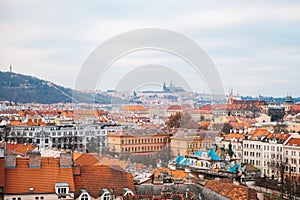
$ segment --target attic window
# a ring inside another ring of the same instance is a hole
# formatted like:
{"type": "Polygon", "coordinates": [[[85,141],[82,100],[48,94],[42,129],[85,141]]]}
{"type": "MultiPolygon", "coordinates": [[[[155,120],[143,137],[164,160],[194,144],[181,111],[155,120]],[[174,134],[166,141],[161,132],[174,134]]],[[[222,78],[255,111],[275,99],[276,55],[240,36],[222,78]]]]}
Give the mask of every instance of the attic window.
{"type": "Polygon", "coordinates": [[[110,194],[108,193],[104,193],[102,196],[102,200],[110,200],[110,194]]]}
{"type": "Polygon", "coordinates": [[[56,194],[58,194],[60,196],[66,196],[69,192],[69,187],[68,183],[62,182],[64,183],[55,183],[55,188],[56,194]]]}
{"type": "Polygon", "coordinates": [[[80,200],[89,200],[89,198],[88,194],[82,194],[80,198],[80,200]]]}
{"type": "Polygon", "coordinates": [[[124,196],[133,196],[134,195],[132,191],[131,190],[127,188],[123,188],[121,192],[121,195],[124,196]]]}
{"type": "Polygon", "coordinates": [[[102,189],[100,192],[101,200],[110,200],[110,195],[111,197],[109,190],[106,189],[102,189]]]}

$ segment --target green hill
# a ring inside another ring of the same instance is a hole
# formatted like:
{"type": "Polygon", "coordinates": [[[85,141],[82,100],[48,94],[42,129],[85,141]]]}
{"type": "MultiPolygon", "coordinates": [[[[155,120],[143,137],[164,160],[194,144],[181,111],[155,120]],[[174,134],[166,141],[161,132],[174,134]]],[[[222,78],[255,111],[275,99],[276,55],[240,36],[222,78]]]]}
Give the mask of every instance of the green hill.
{"type": "MultiPolygon", "coordinates": [[[[72,89],[63,87],[48,81],[36,78],[36,77],[25,75],[9,72],[0,72],[0,101],[4,101],[6,100],[21,103],[40,103],[47,104],[65,102],[72,102],[73,91],[72,89]]],[[[75,97],[77,98],[75,102],[88,102],[103,103],[103,104],[111,102],[111,97],[107,96],[96,94],[77,92],[75,97]]]]}

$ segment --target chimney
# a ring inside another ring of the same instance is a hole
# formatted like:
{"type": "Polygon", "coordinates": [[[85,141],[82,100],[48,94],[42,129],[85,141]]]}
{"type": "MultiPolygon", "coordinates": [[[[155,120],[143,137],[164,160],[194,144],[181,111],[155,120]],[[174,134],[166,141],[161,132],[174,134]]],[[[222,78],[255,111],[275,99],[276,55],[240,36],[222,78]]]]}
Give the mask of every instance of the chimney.
{"type": "Polygon", "coordinates": [[[6,155],[5,160],[5,168],[16,168],[16,156],[12,153],[10,153],[6,155]]]}
{"type": "Polygon", "coordinates": [[[4,158],[5,149],[4,146],[1,146],[0,149],[0,158],[4,158]]]}
{"type": "Polygon", "coordinates": [[[60,168],[71,168],[72,164],[72,156],[71,152],[64,152],[66,153],[61,153],[60,156],[60,168]]]}
{"type": "Polygon", "coordinates": [[[80,165],[76,165],[74,166],[73,167],[73,176],[80,176],[81,174],[81,166],[80,165]]]}
{"type": "Polygon", "coordinates": [[[28,151],[27,154],[29,157],[29,168],[40,168],[41,166],[41,153],[38,151],[28,151]]]}

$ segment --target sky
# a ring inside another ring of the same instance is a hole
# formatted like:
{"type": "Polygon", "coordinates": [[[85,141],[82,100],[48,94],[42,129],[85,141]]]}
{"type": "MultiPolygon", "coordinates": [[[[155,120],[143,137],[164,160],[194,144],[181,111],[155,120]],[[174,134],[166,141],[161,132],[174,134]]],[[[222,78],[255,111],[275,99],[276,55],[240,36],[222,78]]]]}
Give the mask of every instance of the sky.
{"type": "MultiPolygon", "coordinates": [[[[287,92],[293,96],[300,96],[300,36],[300,1],[178,1],[174,0],[148,1],[133,0],[115,1],[18,1],[12,0],[8,1],[0,0],[0,71],[8,71],[11,64],[14,72],[31,75],[54,82],[67,87],[74,88],[77,76],[82,66],[92,52],[100,45],[111,38],[119,34],[136,29],[145,28],[154,28],[171,30],[186,36],[202,47],[213,62],[222,80],[225,93],[231,88],[241,95],[286,96],[287,92]]],[[[132,52],[116,61],[99,80],[99,89],[103,90],[115,88],[128,72],[132,71],[135,67],[151,65],[150,64],[167,66],[182,76],[193,90],[208,92],[202,79],[197,77],[189,65],[173,55],[157,51],[132,52]]],[[[173,79],[165,76],[164,80],[168,83],[173,79]]],[[[182,83],[174,81],[179,87],[182,83]]]]}

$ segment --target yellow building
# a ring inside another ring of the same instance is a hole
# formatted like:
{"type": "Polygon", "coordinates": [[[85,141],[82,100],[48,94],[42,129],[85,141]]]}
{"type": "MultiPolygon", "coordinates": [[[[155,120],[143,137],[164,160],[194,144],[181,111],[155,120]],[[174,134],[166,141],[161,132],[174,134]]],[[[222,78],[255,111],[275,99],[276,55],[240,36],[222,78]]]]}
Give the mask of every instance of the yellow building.
{"type": "Polygon", "coordinates": [[[188,154],[194,153],[199,150],[204,151],[213,147],[213,145],[215,142],[215,137],[219,135],[219,132],[215,131],[200,131],[192,130],[184,129],[186,130],[181,130],[176,133],[171,137],[171,141],[170,144],[172,156],[183,155],[190,155],[188,154]]]}

